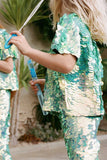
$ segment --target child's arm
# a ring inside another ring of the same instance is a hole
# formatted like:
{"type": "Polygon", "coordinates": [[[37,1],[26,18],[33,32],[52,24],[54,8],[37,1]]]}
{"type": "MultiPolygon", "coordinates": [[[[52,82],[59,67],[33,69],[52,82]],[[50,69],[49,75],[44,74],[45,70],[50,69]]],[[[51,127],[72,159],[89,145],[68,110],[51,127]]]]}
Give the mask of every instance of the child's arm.
{"type": "Polygon", "coordinates": [[[35,61],[49,69],[63,73],[68,73],[73,69],[75,64],[76,64],[76,57],[70,54],[50,54],[43,52],[42,51],[31,48],[25,55],[29,57],[35,61]]]}
{"type": "Polygon", "coordinates": [[[35,49],[31,48],[25,38],[20,32],[16,31],[11,33],[14,34],[14,33],[18,35],[17,37],[13,37],[9,42],[10,43],[12,43],[16,45],[19,50],[22,54],[27,56],[29,57],[40,64],[46,67],[47,68],[63,73],[67,73],[71,71],[73,69],[76,62],[76,57],[70,54],[62,54],[64,55],[58,54],[49,54],[35,49]]]}
{"type": "Polygon", "coordinates": [[[5,60],[0,60],[0,72],[10,73],[13,69],[13,59],[10,57],[5,60]]]}

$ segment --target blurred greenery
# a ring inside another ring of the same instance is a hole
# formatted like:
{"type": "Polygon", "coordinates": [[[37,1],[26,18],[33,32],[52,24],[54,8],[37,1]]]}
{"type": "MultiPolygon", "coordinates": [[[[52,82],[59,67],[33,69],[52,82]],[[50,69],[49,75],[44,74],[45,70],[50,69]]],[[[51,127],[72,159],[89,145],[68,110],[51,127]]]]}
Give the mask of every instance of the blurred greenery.
{"type": "MultiPolygon", "coordinates": [[[[38,2],[40,2],[40,0],[1,0],[0,11],[2,18],[3,16],[2,20],[6,23],[10,25],[11,25],[15,26],[18,31],[22,26],[28,17],[30,13],[31,13],[35,6],[37,6],[38,2]]],[[[24,57],[19,54],[19,58],[17,61],[16,65],[18,78],[19,78],[19,88],[26,87],[26,89],[29,83],[30,77],[31,79],[30,74],[28,68],[28,67],[24,62],[24,57]]],[[[12,109],[12,113],[11,117],[12,117],[11,125],[11,129],[12,141],[17,141],[17,131],[19,112],[14,113],[16,112],[14,111],[19,111],[20,101],[20,89],[15,96],[15,97],[12,104],[13,105],[12,109]]],[[[28,23],[28,24],[34,22],[34,21],[37,22],[41,20],[42,19],[48,18],[48,16],[44,14],[47,12],[47,8],[46,10],[42,7],[47,4],[47,0],[45,0],[38,10],[28,23]]],[[[23,33],[24,29],[23,28],[21,32],[23,33]]]]}
{"type": "Polygon", "coordinates": [[[103,59],[102,61],[104,72],[103,82],[104,82],[103,88],[103,92],[106,93],[107,93],[107,59],[103,59]]]}
{"type": "Polygon", "coordinates": [[[47,0],[47,4],[46,2],[43,7],[42,6],[43,10],[47,11],[44,13],[45,18],[46,16],[47,18],[42,19],[39,21],[34,22],[35,25],[38,26],[40,33],[43,39],[43,40],[47,40],[51,42],[54,36],[55,32],[53,29],[52,21],[53,21],[52,15],[50,10],[49,7],[49,0],[47,0]]]}
{"type": "Polygon", "coordinates": [[[34,116],[41,125],[47,125],[45,124],[50,123],[50,126],[55,129],[57,130],[61,130],[61,126],[60,121],[58,117],[57,113],[52,112],[51,114],[51,112],[47,113],[49,114],[44,116],[41,109],[40,105],[38,104],[39,105],[35,105],[32,111],[34,116]]]}
{"type": "Polygon", "coordinates": [[[46,70],[48,70],[43,66],[39,64],[37,70],[36,69],[37,77],[41,79],[44,78],[45,78],[46,74],[46,70]]]}
{"type": "MultiPolygon", "coordinates": [[[[4,17],[4,21],[9,24],[16,26],[17,29],[21,29],[20,28],[24,23],[27,18],[36,5],[41,1],[39,0],[2,0],[2,7],[0,7],[0,12],[3,17],[4,17]]],[[[18,63],[19,71],[18,76],[19,74],[19,88],[25,87],[26,88],[27,88],[29,80],[30,80],[30,75],[28,67],[24,62],[24,56],[20,55],[19,58],[20,63],[18,63]]],[[[38,10],[28,23],[32,23],[33,22],[38,23],[43,21],[41,20],[48,19],[49,15],[48,0],[45,0],[38,10]]],[[[42,67],[43,66],[39,67],[37,73],[38,71],[39,77],[44,73],[44,71],[42,67]]]]}
{"type": "Polygon", "coordinates": [[[28,85],[31,78],[28,66],[26,65],[28,64],[25,64],[24,56],[22,54],[20,57],[20,68],[19,81],[19,89],[24,88],[22,87],[28,88],[28,85]]]}
{"type": "Polygon", "coordinates": [[[19,138],[18,140],[20,141],[33,142],[34,144],[34,141],[38,142],[40,141],[45,142],[54,141],[58,139],[63,137],[63,135],[62,130],[57,130],[52,127],[50,123],[51,122],[48,122],[44,125],[39,123],[39,122],[34,119],[33,120],[30,118],[28,118],[27,121],[26,125],[25,123],[26,128],[25,126],[26,130],[26,133],[19,138]]]}
{"type": "MultiPolygon", "coordinates": [[[[28,17],[31,12],[38,3],[39,2],[41,1],[39,0],[3,0],[1,1],[2,3],[2,7],[0,7],[0,12],[4,18],[5,23],[14,25],[19,30],[24,23],[25,21],[28,17]]],[[[43,6],[47,4],[47,0],[45,0],[38,10],[28,23],[31,23],[35,21],[35,22],[45,18],[46,18],[48,17],[44,14],[48,11],[44,9],[43,6]]]]}
{"type": "Polygon", "coordinates": [[[107,120],[107,59],[103,59],[102,64],[103,64],[104,72],[103,83],[104,81],[103,90],[103,97],[104,103],[105,113],[105,117],[107,120]]]}

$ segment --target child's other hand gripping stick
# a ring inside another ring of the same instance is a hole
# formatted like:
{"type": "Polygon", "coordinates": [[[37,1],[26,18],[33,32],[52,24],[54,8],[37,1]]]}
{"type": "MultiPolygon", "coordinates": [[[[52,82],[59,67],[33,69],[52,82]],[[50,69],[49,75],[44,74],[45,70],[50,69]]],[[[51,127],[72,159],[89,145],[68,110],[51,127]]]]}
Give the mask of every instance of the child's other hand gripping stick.
{"type": "Polygon", "coordinates": [[[38,90],[38,86],[37,88],[36,84],[39,84],[41,88],[42,92],[44,89],[45,79],[39,79],[35,80],[32,80],[29,82],[31,86],[31,87],[35,94],[37,94],[38,90]]]}

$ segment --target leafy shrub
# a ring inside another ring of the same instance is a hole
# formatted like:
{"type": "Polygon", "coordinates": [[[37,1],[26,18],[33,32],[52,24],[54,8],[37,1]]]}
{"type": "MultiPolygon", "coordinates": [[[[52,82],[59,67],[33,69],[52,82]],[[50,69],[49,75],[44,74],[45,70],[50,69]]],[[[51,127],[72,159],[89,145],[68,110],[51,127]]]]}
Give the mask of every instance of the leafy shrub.
{"type": "Polygon", "coordinates": [[[44,142],[54,141],[58,139],[63,137],[62,132],[62,130],[58,130],[54,129],[51,125],[52,124],[47,122],[45,125],[39,123],[37,120],[36,122],[34,118],[33,120],[30,118],[27,119],[26,128],[26,134],[22,135],[18,140],[20,141],[24,141],[28,142],[37,143],[41,141],[44,142]]]}
{"type": "Polygon", "coordinates": [[[104,82],[103,88],[103,92],[106,92],[107,94],[107,59],[103,59],[102,64],[103,64],[104,72],[103,82],[104,82]]]}
{"type": "Polygon", "coordinates": [[[102,64],[103,64],[104,72],[103,83],[104,81],[103,90],[103,97],[104,103],[105,113],[105,117],[107,120],[107,59],[103,59],[102,64]]]}
{"type": "Polygon", "coordinates": [[[49,111],[48,115],[44,116],[42,113],[42,111],[40,105],[38,104],[39,105],[35,105],[33,109],[33,112],[34,116],[38,122],[42,125],[47,125],[45,124],[50,123],[50,125],[53,129],[60,130],[61,130],[61,126],[60,121],[58,117],[57,113],[53,113],[55,112],[51,113],[49,111]]]}

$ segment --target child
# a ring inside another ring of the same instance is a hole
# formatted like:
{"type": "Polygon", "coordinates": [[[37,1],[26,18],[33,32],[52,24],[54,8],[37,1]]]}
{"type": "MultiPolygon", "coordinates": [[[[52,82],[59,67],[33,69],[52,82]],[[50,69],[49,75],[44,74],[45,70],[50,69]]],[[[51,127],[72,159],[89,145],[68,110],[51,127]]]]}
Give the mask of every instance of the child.
{"type": "MultiPolygon", "coordinates": [[[[47,73],[44,92],[44,107],[43,107],[45,111],[55,112],[59,114],[64,135],[65,143],[67,149],[69,160],[98,160],[98,153],[100,146],[96,136],[99,124],[101,119],[104,114],[102,95],[101,87],[102,83],[101,81],[103,73],[103,68],[101,63],[101,59],[97,45],[96,41],[100,43],[104,43],[107,44],[107,25],[106,4],[105,0],[67,0],[50,0],[50,5],[53,15],[53,19],[54,29],[56,26],[56,34],[52,42],[50,54],[31,48],[21,33],[17,31],[11,32],[17,34],[18,36],[11,39],[9,43],[12,43],[16,45],[22,54],[27,56],[44,66],[48,68],[47,73]]],[[[33,86],[37,83],[41,84],[43,88],[44,80],[38,80],[31,83],[32,87],[37,93],[37,88],[33,86]]]]}
{"type": "Polygon", "coordinates": [[[11,160],[11,156],[9,150],[9,137],[10,113],[10,103],[11,91],[15,91],[18,90],[18,81],[15,68],[15,60],[18,56],[16,47],[14,46],[13,46],[9,49],[4,49],[4,46],[5,42],[9,37],[9,35],[4,28],[0,25],[0,160],[11,160]]]}

